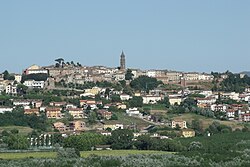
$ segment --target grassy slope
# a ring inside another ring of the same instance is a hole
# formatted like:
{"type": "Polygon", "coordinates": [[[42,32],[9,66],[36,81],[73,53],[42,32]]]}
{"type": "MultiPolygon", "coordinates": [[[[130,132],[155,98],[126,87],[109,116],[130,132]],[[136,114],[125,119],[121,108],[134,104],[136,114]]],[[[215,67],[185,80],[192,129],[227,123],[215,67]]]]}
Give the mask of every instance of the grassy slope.
{"type": "MultiPolygon", "coordinates": [[[[145,151],[139,150],[104,150],[102,151],[82,151],[81,153],[81,157],[87,157],[92,155],[103,156],[126,156],[132,154],[171,154],[171,152],[156,151],[146,150],[145,151]]],[[[56,152],[31,152],[27,153],[0,153],[0,159],[19,159],[32,157],[35,158],[56,158],[56,152]]]]}
{"type": "Polygon", "coordinates": [[[4,130],[10,131],[10,130],[14,129],[18,129],[20,134],[25,135],[26,135],[31,132],[32,132],[33,129],[29,127],[17,126],[4,126],[0,127],[0,133],[4,130]]]}
{"type": "Polygon", "coordinates": [[[186,121],[190,124],[191,124],[192,120],[197,119],[201,120],[203,124],[203,128],[205,129],[211,124],[212,124],[213,121],[217,121],[222,124],[229,126],[230,126],[234,129],[238,128],[242,128],[243,127],[242,124],[232,121],[222,121],[215,119],[209,118],[199,115],[198,115],[191,113],[185,113],[187,114],[175,115],[170,116],[173,118],[178,118],[182,119],[186,121]]]}

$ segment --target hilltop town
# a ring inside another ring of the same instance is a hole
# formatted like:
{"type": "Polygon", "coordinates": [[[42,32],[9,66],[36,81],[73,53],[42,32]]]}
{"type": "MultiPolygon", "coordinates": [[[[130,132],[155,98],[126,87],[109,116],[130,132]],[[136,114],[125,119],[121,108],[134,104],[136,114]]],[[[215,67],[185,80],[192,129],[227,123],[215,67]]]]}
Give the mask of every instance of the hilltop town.
{"type": "MultiPolygon", "coordinates": [[[[140,136],[148,136],[154,139],[159,140],[200,136],[210,136],[214,134],[235,131],[246,131],[250,130],[247,123],[250,119],[249,105],[250,101],[250,78],[243,74],[234,74],[228,71],[224,73],[211,72],[211,74],[194,72],[182,72],[166,70],[152,70],[126,69],[125,55],[122,51],[120,58],[120,65],[116,68],[101,66],[88,67],[74,62],[65,62],[63,58],[56,59],[54,65],[44,66],[32,65],[18,74],[10,74],[7,70],[0,74],[0,127],[3,138],[10,133],[19,131],[29,138],[26,145],[15,145],[7,140],[2,140],[3,146],[10,149],[44,148],[52,148],[57,144],[61,146],[72,145],[69,137],[77,135],[86,135],[90,132],[98,136],[113,137],[113,131],[126,130],[120,133],[131,133],[131,139],[136,142],[140,136]],[[25,127],[26,131],[22,133],[21,127],[25,127]],[[8,132],[10,127],[14,128],[8,132]]],[[[88,147],[80,148],[81,150],[98,149],[126,149],[132,147],[113,141],[104,142],[102,141],[88,147]]]]}

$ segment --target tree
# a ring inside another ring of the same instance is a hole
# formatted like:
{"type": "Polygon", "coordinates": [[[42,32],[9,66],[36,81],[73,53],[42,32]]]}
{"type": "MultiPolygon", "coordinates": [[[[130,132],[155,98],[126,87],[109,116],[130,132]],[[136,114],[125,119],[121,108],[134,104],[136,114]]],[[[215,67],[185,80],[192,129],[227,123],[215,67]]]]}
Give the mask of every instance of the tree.
{"type": "Polygon", "coordinates": [[[127,69],[125,76],[125,80],[132,80],[134,75],[135,74],[133,74],[131,69],[127,69]]]}
{"type": "Polygon", "coordinates": [[[57,158],[61,159],[70,158],[79,158],[80,156],[80,151],[75,148],[62,148],[64,149],[59,149],[57,152],[57,158]]]}
{"type": "Polygon", "coordinates": [[[163,97],[165,98],[157,103],[164,104],[166,108],[169,108],[170,106],[169,98],[166,96],[167,97],[163,97]]]}
{"type": "Polygon", "coordinates": [[[117,129],[113,131],[112,130],[112,134],[110,138],[110,143],[112,147],[112,149],[130,149],[132,148],[132,144],[133,134],[131,130],[125,129],[117,129]]]}
{"type": "Polygon", "coordinates": [[[110,97],[112,102],[121,102],[121,99],[119,95],[113,95],[110,97]]]}
{"type": "Polygon", "coordinates": [[[60,66],[62,67],[62,62],[64,62],[64,59],[63,58],[59,58],[55,60],[59,65],[60,66]]]}
{"type": "Polygon", "coordinates": [[[145,91],[149,92],[147,91],[152,90],[159,86],[161,83],[162,85],[162,81],[157,81],[157,79],[156,78],[152,78],[147,76],[141,76],[137,78],[132,81],[131,81],[130,85],[133,89],[141,91],[145,91]]]}
{"type": "Polygon", "coordinates": [[[29,142],[26,136],[21,135],[17,134],[10,134],[9,136],[5,137],[4,136],[3,142],[7,144],[9,149],[17,149],[15,150],[24,149],[28,149],[29,145],[29,142]]]}
{"type": "Polygon", "coordinates": [[[119,82],[123,89],[124,88],[126,87],[126,81],[124,80],[123,80],[119,81],[119,82]]]}
{"type": "Polygon", "coordinates": [[[97,145],[105,144],[106,140],[106,137],[100,134],[94,133],[83,133],[79,135],[73,135],[68,137],[64,139],[63,146],[66,148],[75,148],[81,151],[84,151],[91,150],[91,148],[96,146],[97,145]]]}
{"type": "Polygon", "coordinates": [[[15,78],[12,74],[11,76],[7,70],[6,69],[3,73],[4,77],[3,76],[4,80],[15,80],[15,78]]]}
{"type": "Polygon", "coordinates": [[[134,96],[128,101],[129,103],[129,107],[142,107],[143,103],[143,100],[141,96],[134,96]]]}
{"type": "Polygon", "coordinates": [[[88,119],[88,122],[91,124],[95,123],[97,119],[97,115],[96,112],[90,112],[88,119]]]}
{"type": "Polygon", "coordinates": [[[109,120],[118,120],[118,118],[116,114],[112,113],[111,119],[109,120]]]}
{"type": "Polygon", "coordinates": [[[200,120],[196,119],[194,120],[192,120],[192,125],[191,123],[192,129],[196,130],[195,131],[196,136],[197,135],[201,135],[203,133],[202,122],[200,120]]]}
{"type": "Polygon", "coordinates": [[[152,146],[153,141],[152,141],[153,139],[148,135],[141,135],[143,136],[139,136],[136,141],[135,144],[136,148],[140,150],[150,150],[152,146]]]}

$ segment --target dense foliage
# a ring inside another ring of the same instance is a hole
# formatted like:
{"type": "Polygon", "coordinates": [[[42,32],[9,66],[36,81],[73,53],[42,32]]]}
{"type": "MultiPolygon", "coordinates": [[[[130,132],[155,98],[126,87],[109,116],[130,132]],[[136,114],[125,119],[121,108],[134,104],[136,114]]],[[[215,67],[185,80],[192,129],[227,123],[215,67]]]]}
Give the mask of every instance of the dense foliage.
{"type": "Polygon", "coordinates": [[[131,81],[130,85],[133,89],[141,91],[144,91],[149,92],[147,91],[152,90],[157,87],[161,84],[162,84],[162,81],[157,81],[157,79],[156,78],[152,78],[147,76],[140,76],[137,78],[132,81],[131,81]]]}
{"type": "Polygon", "coordinates": [[[85,151],[93,149],[97,145],[105,144],[106,140],[106,137],[100,134],[92,133],[83,133],[79,135],[75,135],[69,136],[70,137],[64,139],[63,144],[64,147],[74,148],[79,150],[81,151],[85,151]]]}
{"type": "Polygon", "coordinates": [[[47,117],[43,114],[41,116],[33,115],[35,114],[29,115],[24,114],[24,112],[22,108],[17,108],[19,109],[14,109],[13,112],[9,112],[1,113],[0,116],[0,126],[9,126],[13,125],[18,126],[28,126],[32,128],[37,129],[44,131],[50,126],[47,121],[47,117]]]}
{"type": "MultiPolygon", "coordinates": [[[[227,72],[225,73],[228,77],[222,81],[222,82],[218,84],[218,80],[219,79],[215,79],[214,83],[213,81],[214,85],[213,90],[216,91],[221,90],[219,91],[234,92],[243,92],[245,88],[246,87],[250,86],[250,77],[246,75],[243,77],[240,76],[240,74],[234,74],[230,72],[227,72]]],[[[215,73],[212,74],[218,78],[219,76],[219,74],[215,73]]]]}

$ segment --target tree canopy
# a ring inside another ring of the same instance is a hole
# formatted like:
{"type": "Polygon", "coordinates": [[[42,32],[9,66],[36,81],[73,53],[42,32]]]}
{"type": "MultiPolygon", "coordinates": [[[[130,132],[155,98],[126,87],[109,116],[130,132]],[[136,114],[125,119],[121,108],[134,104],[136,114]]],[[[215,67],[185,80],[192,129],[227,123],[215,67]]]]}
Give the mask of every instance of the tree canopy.
{"type": "Polygon", "coordinates": [[[141,76],[137,78],[132,81],[131,81],[130,85],[133,89],[141,91],[145,91],[149,92],[147,91],[152,90],[159,86],[161,83],[162,85],[162,81],[157,81],[157,79],[155,78],[150,77],[146,76],[141,76]]]}

